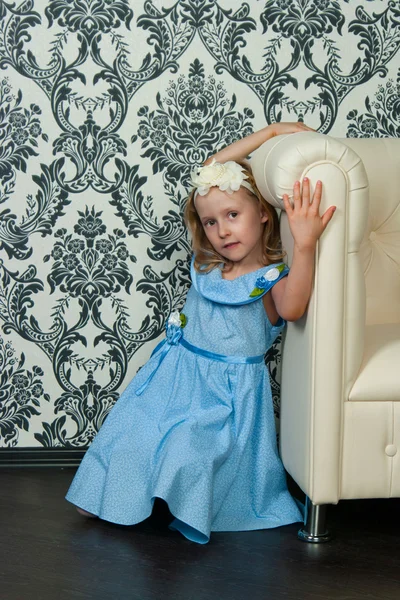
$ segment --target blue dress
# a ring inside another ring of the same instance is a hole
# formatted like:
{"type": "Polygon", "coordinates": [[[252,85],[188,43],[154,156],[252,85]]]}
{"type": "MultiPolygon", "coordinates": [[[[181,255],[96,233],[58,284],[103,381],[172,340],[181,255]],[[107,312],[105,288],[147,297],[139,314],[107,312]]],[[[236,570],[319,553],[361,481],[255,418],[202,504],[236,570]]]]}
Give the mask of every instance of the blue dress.
{"type": "Polygon", "coordinates": [[[180,531],[187,539],[203,544],[209,541],[211,531],[239,531],[272,528],[304,520],[304,507],[288,492],[284,468],[278,453],[270,382],[263,356],[286,324],[281,317],[275,327],[270,324],[261,299],[289,270],[282,264],[271,265],[231,280],[223,279],[219,267],[207,274],[195,272],[192,261],[192,283],[183,310],[185,326],[167,325],[167,338],[158,346],[149,360],[133,379],[119,399],[86,453],[67,494],[67,500],[105,520],[124,525],[132,525],[150,517],[156,496],[166,501],[174,518],[169,528],[180,531]]]}

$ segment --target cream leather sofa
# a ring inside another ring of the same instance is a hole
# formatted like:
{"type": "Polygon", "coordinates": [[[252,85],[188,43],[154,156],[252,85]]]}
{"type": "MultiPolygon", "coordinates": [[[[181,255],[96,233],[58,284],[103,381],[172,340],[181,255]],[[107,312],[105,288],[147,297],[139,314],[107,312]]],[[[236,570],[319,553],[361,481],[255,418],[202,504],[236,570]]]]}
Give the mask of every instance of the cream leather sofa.
{"type": "MultiPolygon", "coordinates": [[[[308,518],[298,537],[314,543],[330,539],[325,524],[326,505],[347,499],[400,497],[400,139],[338,139],[312,132],[279,136],[267,142],[250,158],[259,188],[269,202],[282,209],[282,193],[292,193],[293,181],[308,176],[312,184],[321,179],[324,187],[321,212],[331,205],[338,206],[334,216],[318,243],[313,293],[306,314],[297,322],[288,324],[283,345],[282,363],[280,452],[284,466],[307,496],[308,518]]],[[[285,212],[281,212],[281,236],[291,264],[293,242],[285,212]]]]}

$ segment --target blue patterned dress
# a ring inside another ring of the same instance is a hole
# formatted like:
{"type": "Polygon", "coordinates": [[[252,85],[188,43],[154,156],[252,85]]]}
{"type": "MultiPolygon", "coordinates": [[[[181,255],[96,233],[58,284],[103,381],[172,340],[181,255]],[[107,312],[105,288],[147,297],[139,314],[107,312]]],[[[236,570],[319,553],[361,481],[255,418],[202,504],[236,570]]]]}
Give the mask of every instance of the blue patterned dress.
{"type": "Polygon", "coordinates": [[[124,525],[134,525],[151,515],[155,497],[165,499],[174,518],[169,527],[195,542],[208,543],[211,531],[242,531],[276,527],[300,521],[304,518],[304,507],[291,496],[287,488],[284,469],[278,453],[270,382],[263,356],[285,325],[282,319],[273,327],[266,314],[261,297],[289,271],[284,264],[271,265],[231,280],[224,280],[218,267],[208,274],[198,274],[191,265],[192,284],[183,311],[187,321],[184,327],[168,325],[166,338],[126,388],[88,450],[66,496],[67,500],[105,520],[124,525]]]}

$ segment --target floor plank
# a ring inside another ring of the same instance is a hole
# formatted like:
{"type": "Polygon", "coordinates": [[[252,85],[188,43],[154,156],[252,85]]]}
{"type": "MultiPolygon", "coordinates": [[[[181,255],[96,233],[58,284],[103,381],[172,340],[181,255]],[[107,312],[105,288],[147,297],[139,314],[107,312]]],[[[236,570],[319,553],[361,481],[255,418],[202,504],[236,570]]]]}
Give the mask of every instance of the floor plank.
{"type": "Polygon", "coordinates": [[[152,516],[140,524],[130,527],[119,526],[101,521],[82,518],[63,498],[76,470],[67,468],[17,469],[0,470],[0,521],[1,529],[0,564],[0,600],[158,600],[162,599],[181,600],[400,600],[400,499],[343,501],[328,509],[328,523],[335,536],[328,544],[312,545],[299,541],[296,536],[298,525],[252,532],[212,533],[210,544],[203,546],[190,542],[178,533],[166,529],[171,516],[164,502],[157,502],[152,516]]]}

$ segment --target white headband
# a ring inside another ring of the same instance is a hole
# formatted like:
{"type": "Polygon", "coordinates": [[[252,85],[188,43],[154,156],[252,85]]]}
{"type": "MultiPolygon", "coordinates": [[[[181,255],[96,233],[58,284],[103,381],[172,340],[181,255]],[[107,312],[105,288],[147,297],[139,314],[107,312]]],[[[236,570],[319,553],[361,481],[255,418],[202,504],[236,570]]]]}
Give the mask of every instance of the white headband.
{"type": "Polygon", "coordinates": [[[246,180],[247,176],[243,174],[243,167],[234,161],[228,161],[225,163],[217,163],[214,158],[211,164],[194,169],[191,174],[191,184],[197,188],[194,196],[194,200],[199,195],[203,196],[207,194],[211,187],[218,187],[222,191],[226,191],[229,195],[235,191],[239,190],[242,185],[254,194],[252,186],[246,180]]]}

